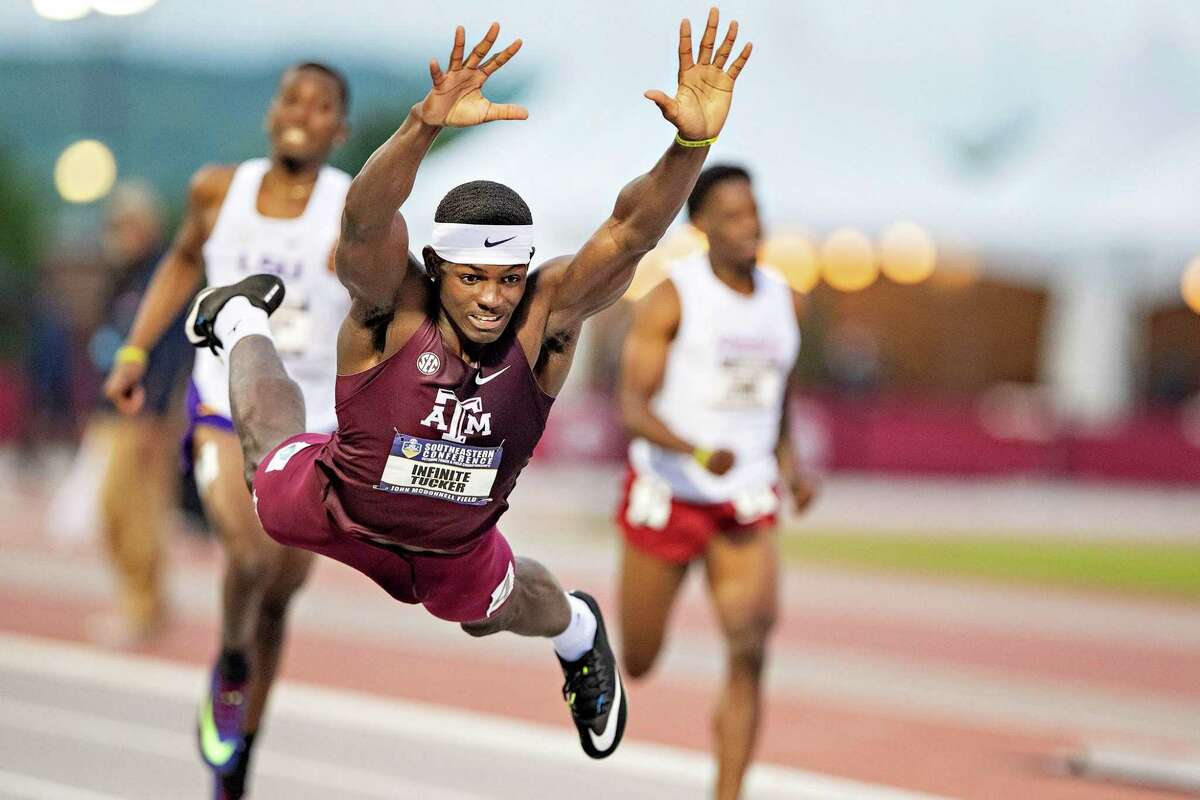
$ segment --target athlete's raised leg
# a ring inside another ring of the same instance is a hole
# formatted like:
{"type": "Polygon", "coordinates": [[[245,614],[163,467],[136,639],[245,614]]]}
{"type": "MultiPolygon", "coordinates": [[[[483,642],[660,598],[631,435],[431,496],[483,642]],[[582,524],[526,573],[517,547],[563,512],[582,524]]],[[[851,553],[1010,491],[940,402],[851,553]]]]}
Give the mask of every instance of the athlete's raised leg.
{"type": "Polygon", "coordinates": [[[673,605],[687,572],[688,565],[676,563],[657,558],[626,543],[623,548],[619,601],[620,607],[622,656],[626,674],[635,679],[640,678],[647,674],[655,663],[664,639],[665,629],[673,605]]]}
{"type": "Polygon", "coordinates": [[[745,537],[714,536],[706,553],[707,576],[714,604],[726,641],[728,664],[727,680],[716,709],[714,720],[718,759],[717,800],[734,800],[740,796],[742,782],[753,753],[761,716],[761,684],[768,637],[776,619],[778,602],[778,551],[773,532],[760,531],[745,537]]]}
{"type": "Polygon", "coordinates": [[[194,346],[215,348],[227,363],[233,421],[242,447],[245,484],[251,486],[259,461],[280,442],[305,431],[305,404],[300,388],[288,375],[271,337],[268,318],[282,302],[285,292],[283,282],[271,275],[253,275],[235,284],[207,289],[198,294],[190,307],[185,331],[194,346]]]}
{"type": "MultiPolygon", "coordinates": [[[[231,406],[234,421],[242,445],[246,484],[251,485],[258,465],[268,452],[285,439],[305,431],[305,406],[300,387],[291,380],[269,336],[256,334],[238,340],[228,355],[231,406]]],[[[247,311],[247,316],[259,315],[265,328],[266,314],[253,308],[247,311]]]]}

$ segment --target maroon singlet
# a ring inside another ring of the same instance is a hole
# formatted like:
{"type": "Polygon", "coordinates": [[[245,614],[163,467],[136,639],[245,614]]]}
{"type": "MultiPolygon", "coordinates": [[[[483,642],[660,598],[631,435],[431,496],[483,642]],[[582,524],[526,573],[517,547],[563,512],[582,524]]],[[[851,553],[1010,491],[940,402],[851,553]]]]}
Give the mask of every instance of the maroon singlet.
{"type": "Polygon", "coordinates": [[[427,319],[398,353],[365,372],[336,378],[337,429],[316,461],[329,480],[324,506],[340,528],[353,536],[422,549],[461,551],[493,527],[508,506],[507,499],[542,434],[553,399],[541,390],[512,328],[486,350],[477,368],[446,350],[433,319],[427,319]]]}

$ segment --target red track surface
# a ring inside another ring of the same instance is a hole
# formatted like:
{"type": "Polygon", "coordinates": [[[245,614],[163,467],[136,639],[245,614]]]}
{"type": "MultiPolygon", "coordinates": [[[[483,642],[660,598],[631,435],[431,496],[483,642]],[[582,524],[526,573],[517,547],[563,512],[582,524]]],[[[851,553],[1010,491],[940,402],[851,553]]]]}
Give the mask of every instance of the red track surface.
{"type": "MultiPolygon", "coordinates": [[[[953,724],[812,699],[801,701],[777,698],[770,703],[761,756],[770,761],[867,781],[961,797],[1084,798],[1167,798],[1171,794],[1090,784],[1055,776],[1046,770],[1053,755],[1078,741],[1071,734],[1049,735],[963,723],[953,724]]],[[[423,612],[398,607],[395,633],[374,643],[306,631],[298,619],[284,669],[287,678],[564,725],[566,717],[553,697],[559,677],[549,657],[524,663],[517,669],[489,656],[486,643],[480,643],[478,659],[405,645],[403,615],[423,612]]],[[[843,621],[788,617],[781,637],[799,644],[836,640],[839,644],[919,653],[921,658],[941,658],[1062,676],[1071,662],[1054,655],[1065,647],[1052,641],[1043,655],[1036,641],[996,642],[994,637],[938,637],[936,630],[924,630],[916,641],[911,631],[848,625],[843,621]],[[1005,652],[1003,659],[988,659],[988,652],[1005,652]]],[[[707,715],[713,688],[677,675],[660,677],[631,691],[630,737],[696,748],[709,746],[707,715]]],[[[84,621],[93,606],[66,596],[0,589],[0,629],[39,636],[86,641],[84,621]]],[[[208,661],[216,636],[211,620],[184,618],[147,653],[196,664],[208,661]]],[[[1195,690],[1176,680],[1174,670],[1165,667],[1148,676],[1133,667],[1104,668],[1105,656],[1098,652],[1084,662],[1082,679],[1120,683],[1123,677],[1132,676],[1134,686],[1194,695],[1195,690]]],[[[697,622],[689,612],[682,621],[689,627],[697,622]]]]}
{"type": "MultiPolygon", "coordinates": [[[[763,760],[855,779],[964,798],[1044,798],[1048,800],[1149,800],[1174,794],[1084,782],[1056,774],[1052,768],[1063,751],[1082,744],[1098,732],[1058,727],[989,724],[968,714],[924,713],[801,694],[791,691],[772,695],[760,753],[763,760]]],[[[1074,687],[1096,687],[1140,697],[1193,703],[1199,696],[1200,648],[1190,645],[1146,645],[1084,637],[1072,638],[976,626],[828,611],[788,604],[776,641],[791,651],[822,648],[961,669],[986,677],[1033,679],[1074,687]]],[[[303,613],[296,615],[283,672],[286,678],[567,726],[566,715],[555,698],[560,678],[552,658],[514,657],[512,648],[497,648],[482,640],[470,649],[431,647],[428,638],[405,639],[405,621],[423,610],[396,606],[394,616],[369,637],[357,631],[339,635],[306,624],[303,613]]],[[[700,749],[709,747],[708,718],[716,687],[712,672],[691,675],[677,670],[631,688],[629,737],[700,749]]],[[[86,641],[86,617],[96,610],[95,601],[69,587],[40,587],[24,583],[0,586],[0,630],[58,639],[86,641]]],[[[196,664],[209,661],[217,635],[211,614],[182,610],[171,630],[144,653],[196,664]]],[[[57,555],[36,539],[27,507],[12,515],[0,538],[8,558],[71,564],[97,568],[95,554],[57,555]]],[[[321,564],[311,591],[331,590],[376,601],[376,588],[338,565],[321,564]]],[[[175,564],[216,587],[219,562],[215,547],[178,547],[175,564]]],[[[693,597],[682,604],[675,619],[676,638],[712,637],[708,610],[693,597]]],[[[601,590],[597,596],[611,609],[611,593],[601,590]]],[[[596,586],[596,575],[588,574],[587,585],[596,586]]],[[[533,643],[526,654],[539,652],[533,643]]]]}

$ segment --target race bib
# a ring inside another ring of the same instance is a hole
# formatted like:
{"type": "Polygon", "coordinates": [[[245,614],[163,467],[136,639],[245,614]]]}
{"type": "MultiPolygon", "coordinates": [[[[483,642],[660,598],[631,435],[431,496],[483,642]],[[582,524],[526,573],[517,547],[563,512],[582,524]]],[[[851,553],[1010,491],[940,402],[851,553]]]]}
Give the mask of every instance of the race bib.
{"type": "Polygon", "coordinates": [[[394,493],[426,496],[466,505],[480,506],[491,502],[491,492],[502,457],[502,446],[492,448],[476,447],[443,440],[430,440],[398,433],[395,437],[377,489],[394,493]]]}
{"type": "Polygon", "coordinates": [[[765,408],[771,407],[777,402],[782,388],[782,375],[774,361],[760,358],[726,358],[720,366],[716,391],[717,407],[736,409],[765,408]]]}

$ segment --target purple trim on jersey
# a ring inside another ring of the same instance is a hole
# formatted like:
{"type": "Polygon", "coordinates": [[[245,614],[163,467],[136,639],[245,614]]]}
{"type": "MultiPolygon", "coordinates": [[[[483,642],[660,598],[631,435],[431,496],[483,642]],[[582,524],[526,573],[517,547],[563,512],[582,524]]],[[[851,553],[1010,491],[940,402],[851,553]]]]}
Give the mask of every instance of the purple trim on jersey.
{"type": "Polygon", "coordinates": [[[181,451],[182,467],[184,474],[191,474],[194,468],[194,437],[197,426],[204,425],[231,432],[235,430],[232,420],[224,415],[216,414],[201,414],[201,402],[197,387],[193,379],[189,379],[186,400],[186,407],[187,425],[181,441],[181,451]]]}

